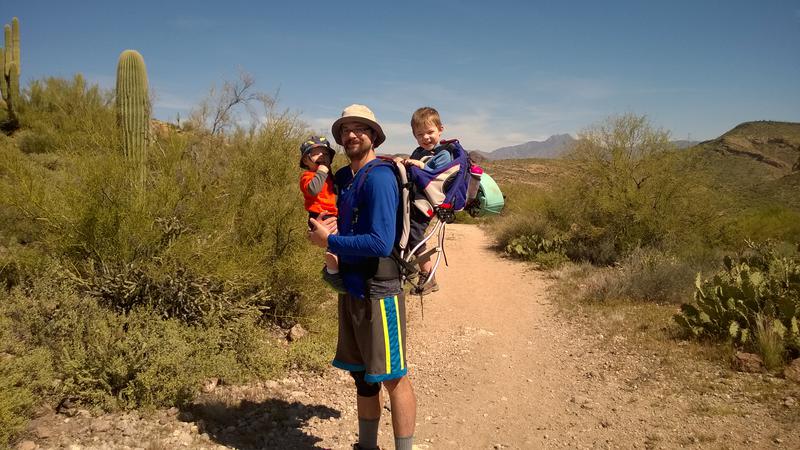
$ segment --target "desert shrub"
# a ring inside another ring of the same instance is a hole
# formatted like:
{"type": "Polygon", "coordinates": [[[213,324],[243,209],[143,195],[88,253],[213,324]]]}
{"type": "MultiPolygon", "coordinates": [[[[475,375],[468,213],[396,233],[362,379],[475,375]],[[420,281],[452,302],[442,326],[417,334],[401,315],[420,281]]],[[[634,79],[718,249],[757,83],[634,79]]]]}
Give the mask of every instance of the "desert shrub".
{"type": "Polygon", "coordinates": [[[548,238],[554,238],[556,233],[552,226],[540,215],[535,212],[530,212],[527,214],[511,214],[500,219],[495,225],[493,229],[497,246],[499,249],[504,250],[509,246],[514,239],[525,236],[540,236],[548,238]]]}
{"type": "Polygon", "coordinates": [[[674,303],[683,301],[691,295],[690,283],[696,272],[694,267],[678,258],[653,249],[637,249],[613,267],[599,268],[584,280],[585,287],[582,298],[592,301],[602,301],[623,299],[664,303],[674,303]]]}
{"type": "MultiPolygon", "coordinates": [[[[148,306],[135,307],[125,314],[119,314],[102,306],[97,300],[69,287],[60,270],[53,270],[48,277],[25,288],[16,288],[5,295],[0,312],[3,321],[4,342],[15,347],[12,353],[5,349],[3,354],[9,354],[11,365],[3,365],[12,374],[26,373],[19,381],[21,394],[1,399],[6,403],[23,394],[37,392],[36,398],[71,399],[79,403],[110,409],[149,406],[179,405],[191,399],[205,378],[217,377],[229,382],[274,376],[286,369],[288,357],[286,352],[262,324],[260,314],[242,314],[223,325],[187,326],[177,319],[167,318],[148,306]],[[37,369],[22,373],[17,367],[30,366],[28,360],[36,358],[37,369]],[[38,373],[45,382],[33,382],[30,377],[38,373]],[[56,385],[51,384],[54,379],[62,380],[56,385]]],[[[10,376],[4,371],[2,381],[9,383],[10,376]]],[[[16,414],[23,418],[25,410],[16,414]]]]}
{"type": "Polygon", "coordinates": [[[537,188],[521,183],[504,184],[504,192],[508,192],[508,217],[499,223],[495,233],[502,249],[515,237],[536,234],[546,239],[557,237],[563,241],[563,252],[571,261],[586,261],[599,266],[618,264],[638,249],[654,249],[685,259],[692,265],[702,265],[719,251],[733,251],[748,235],[794,242],[798,235],[796,211],[767,202],[758,207],[743,205],[741,198],[716,185],[711,176],[711,171],[699,153],[676,150],[670,142],[668,132],[652,127],[645,117],[628,114],[610,118],[581,132],[577,144],[564,163],[569,166],[554,182],[550,189],[537,188]],[[535,228],[546,229],[547,233],[530,233],[520,226],[532,217],[541,224],[535,228]]]}
{"type": "Polygon", "coordinates": [[[9,446],[11,439],[19,432],[23,430],[29,416],[44,394],[51,389],[54,378],[51,355],[48,350],[41,348],[30,348],[14,336],[15,323],[0,313],[0,447],[9,446]]]}
{"type": "Polygon", "coordinates": [[[678,258],[653,249],[637,249],[625,258],[620,265],[624,275],[621,281],[622,288],[622,295],[627,298],[635,300],[665,302],[682,302],[691,295],[691,284],[696,268],[678,258]]]}
{"type": "Polygon", "coordinates": [[[684,332],[693,337],[730,341],[738,345],[761,351],[776,348],[770,343],[774,338],[773,333],[778,333],[790,355],[797,355],[800,351],[800,255],[795,251],[783,254],[773,243],[759,244],[750,243],[749,250],[735,259],[726,257],[722,268],[710,279],[704,279],[698,273],[693,303],[685,303],[674,319],[684,332]]]}
{"type": "Polygon", "coordinates": [[[666,131],[654,128],[645,117],[628,114],[611,118],[580,133],[578,142],[568,158],[574,166],[575,178],[558,193],[563,200],[554,212],[561,217],[562,226],[569,226],[572,234],[573,249],[567,254],[574,258],[585,258],[593,263],[604,264],[617,261],[639,248],[673,249],[678,246],[706,220],[707,213],[704,207],[708,200],[698,182],[699,176],[693,168],[692,161],[673,147],[666,131]]]}
{"type": "Polygon", "coordinates": [[[320,293],[316,267],[317,254],[305,240],[303,212],[294,180],[296,176],[295,148],[303,130],[294,118],[283,115],[260,129],[236,133],[228,138],[175,139],[161,143],[159,150],[152,152],[147,190],[138,190],[127,175],[132,169],[120,154],[77,154],[66,159],[61,170],[53,171],[32,162],[15,148],[5,148],[0,170],[6,174],[0,189],[0,195],[7,199],[9,219],[35,237],[34,241],[46,252],[57,255],[86,290],[120,313],[145,304],[164,315],[193,323],[206,320],[227,320],[243,309],[256,308],[276,319],[287,320],[308,315],[313,309],[306,300],[320,293]]]}
{"type": "Polygon", "coordinates": [[[547,268],[555,267],[568,260],[563,252],[564,242],[558,238],[548,239],[536,234],[529,234],[515,237],[509,241],[505,248],[505,253],[511,256],[536,262],[547,268]]]}
{"type": "Polygon", "coordinates": [[[800,211],[789,208],[783,205],[764,205],[757,208],[750,208],[733,218],[730,225],[730,232],[739,242],[751,236],[762,236],[785,242],[800,242],[800,211]]]}
{"type": "Polygon", "coordinates": [[[43,130],[25,130],[17,134],[18,145],[21,151],[26,154],[49,153],[55,150],[57,145],[55,132],[45,129],[43,130]]]}
{"type": "Polygon", "coordinates": [[[30,84],[24,129],[15,137],[0,136],[0,333],[0,430],[18,430],[36,402],[70,400],[109,409],[180,404],[191,398],[204,377],[219,377],[231,381],[273,376],[292,364],[318,368],[325,348],[331,346],[330,321],[318,321],[320,299],[328,298],[317,276],[323,255],[305,239],[306,217],[297,185],[296,149],[306,129],[292,114],[269,112],[257,125],[244,129],[230,123],[236,116],[224,116],[217,133],[209,133],[202,122],[194,123],[195,132],[171,132],[152,143],[144,190],[127,175],[135,169],[123,158],[116,142],[110,94],[76,79],[68,81],[51,78],[30,84]],[[276,341],[274,327],[299,323],[318,328],[316,334],[294,350],[276,341]],[[48,136],[47,153],[41,153],[42,144],[27,136],[48,136]]]}
{"type": "Polygon", "coordinates": [[[783,365],[786,349],[784,341],[784,336],[787,332],[779,320],[772,320],[757,313],[755,324],[755,328],[753,336],[755,349],[762,359],[767,370],[774,370],[779,368],[783,365]]]}
{"type": "Polygon", "coordinates": [[[22,114],[21,122],[29,134],[21,147],[26,153],[34,152],[55,151],[75,153],[83,153],[101,150],[108,151],[114,148],[116,137],[114,132],[115,118],[112,108],[113,102],[113,94],[87,82],[81,75],[76,75],[71,80],[54,77],[32,80],[23,94],[25,108],[22,114]]]}

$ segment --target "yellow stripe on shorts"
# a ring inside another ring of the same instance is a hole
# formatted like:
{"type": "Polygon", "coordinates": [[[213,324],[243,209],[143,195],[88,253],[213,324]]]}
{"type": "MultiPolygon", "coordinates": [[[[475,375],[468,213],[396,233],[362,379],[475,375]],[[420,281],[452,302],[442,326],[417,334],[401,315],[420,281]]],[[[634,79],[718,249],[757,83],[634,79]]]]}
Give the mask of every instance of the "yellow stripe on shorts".
{"type": "Polygon", "coordinates": [[[381,299],[381,307],[383,330],[384,334],[385,348],[385,354],[386,374],[391,373],[390,343],[385,303],[385,299],[381,299]]]}
{"type": "Polygon", "coordinates": [[[400,358],[400,366],[401,370],[405,368],[404,359],[403,347],[402,334],[401,323],[399,313],[398,298],[395,294],[394,301],[397,329],[398,342],[400,358]]]}

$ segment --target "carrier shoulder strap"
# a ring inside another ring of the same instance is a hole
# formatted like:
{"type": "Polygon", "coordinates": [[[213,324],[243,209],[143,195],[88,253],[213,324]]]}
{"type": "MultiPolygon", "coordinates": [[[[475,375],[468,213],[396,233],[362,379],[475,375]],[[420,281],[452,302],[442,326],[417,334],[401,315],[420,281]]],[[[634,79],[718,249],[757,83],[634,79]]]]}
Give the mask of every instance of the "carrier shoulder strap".
{"type": "MultiPolygon", "coordinates": [[[[393,255],[387,258],[379,258],[379,276],[393,277],[393,273],[389,270],[385,272],[383,268],[387,266],[387,260],[398,261],[398,255],[402,259],[407,248],[410,231],[410,211],[412,184],[408,179],[408,177],[405,166],[388,157],[378,156],[378,161],[365,168],[365,171],[358,181],[355,188],[360,203],[362,189],[368,178],[370,171],[376,167],[383,166],[388,167],[393,173],[398,184],[398,191],[399,195],[398,204],[398,213],[400,216],[399,226],[402,228],[398,230],[399,238],[394,246],[393,255]]],[[[397,264],[391,264],[396,270],[397,264]]]]}

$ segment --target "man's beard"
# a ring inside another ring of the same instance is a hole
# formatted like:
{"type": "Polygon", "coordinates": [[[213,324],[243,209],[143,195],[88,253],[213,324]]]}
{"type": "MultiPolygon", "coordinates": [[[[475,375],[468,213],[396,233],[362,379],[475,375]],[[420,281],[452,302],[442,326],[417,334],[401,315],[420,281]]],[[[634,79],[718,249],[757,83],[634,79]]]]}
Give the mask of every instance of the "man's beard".
{"type": "Polygon", "coordinates": [[[358,144],[353,146],[347,145],[345,147],[345,152],[347,156],[350,160],[360,160],[370,151],[371,147],[371,143],[362,140],[358,144]]]}

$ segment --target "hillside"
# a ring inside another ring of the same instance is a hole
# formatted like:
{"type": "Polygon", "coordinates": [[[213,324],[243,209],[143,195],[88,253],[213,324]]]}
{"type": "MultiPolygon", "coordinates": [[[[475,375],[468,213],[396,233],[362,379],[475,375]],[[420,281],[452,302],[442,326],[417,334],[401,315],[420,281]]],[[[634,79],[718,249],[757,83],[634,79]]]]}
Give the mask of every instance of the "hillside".
{"type": "MultiPolygon", "coordinates": [[[[707,174],[706,182],[716,191],[730,195],[744,202],[738,206],[755,206],[780,205],[800,210],[800,163],[800,123],[778,122],[746,122],[735,127],[718,138],[700,143],[687,149],[685,155],[692,159],[692,166],[698,168],[700,173],[707,174]]],[[[518,183],[537,188],[548,190],[564,181],[562,177],[570,175],[571,167],[569,159],[553,158],[510,158],[501,160],[492,159],[480,163],[503,186],[518,183]]]]}
{"type": "Polygon", "coordinates": [[[785,175],[800,169],[800,123],[765,121],[755,121],[740,124],[716,139],[700,143],[696,146],[706,151],[714,152],[724,155],[731,155],[753,160],[778,169],[777,173],[785,175]]]}
{"type": "Polygon", "coordinates": [[[571,175],[570,161],[563,159],[530,158],[524,159],[491,160],[481,163],[484,168],[502,188],[512,185],[522,185],[533,188],[546,190],[550,190],[561,183],[562,177],[571,175]]]}
{"type": "Polygon", "coordinates": [[[748,203],[755,204],[769,200],[789,206],[800,208],[800,198],[797,194],[800,183],[800,123],[763,121],[747,122],[738,125],[718,138],[703,142],[689,149],[689,154],[695,158],[696,164],[708,173],[714,186],[721,190],[738,196],[748,203]]]}

